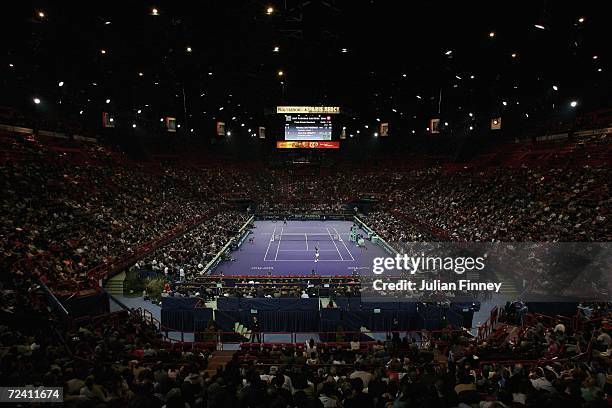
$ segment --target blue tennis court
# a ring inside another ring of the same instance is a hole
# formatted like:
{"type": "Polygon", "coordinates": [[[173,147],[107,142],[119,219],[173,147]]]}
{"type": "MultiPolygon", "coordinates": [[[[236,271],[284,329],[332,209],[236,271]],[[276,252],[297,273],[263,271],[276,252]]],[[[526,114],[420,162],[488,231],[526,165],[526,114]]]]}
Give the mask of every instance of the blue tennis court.
{"type": "MultiPolygon", "coordinates": [[[[364,270],[371,270],[373,257],[385,256],[385,249],[366,240],[365,247],[359,247],[348,239],[353,221],[271,221],[255,221],[255,227],[252,231],[253,242],[245,241],[240,248],[230,254],[232,260],[221,263],[213,273],[228,276],[264,276],[268,275],[281,276],[304,276],[314,274],[324,276],[346,276],[364,270]]],[[[366,235],[364,231],[359,228],[358,233],[366,235]]]]}

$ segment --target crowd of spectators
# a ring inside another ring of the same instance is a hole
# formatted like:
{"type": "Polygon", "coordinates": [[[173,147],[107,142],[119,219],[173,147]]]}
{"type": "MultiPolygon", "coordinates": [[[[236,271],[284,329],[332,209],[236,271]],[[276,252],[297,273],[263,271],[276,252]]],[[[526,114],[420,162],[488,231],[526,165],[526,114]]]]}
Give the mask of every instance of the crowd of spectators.
{"type": "MultiPolygon", "coordinates": [[[[307,355],[276,350],[274,367],[258,365],[259,354],[248,352],[251,357],[245,365],[237,357],[213,374],[206,371],[209,355],[203,351],[170,351],[161,333],[141,320],[136,313],[110,320],[78,322],[60,332],[41,291],[40,282],[57,289],[91,285],[87,272],[213,209],[213,216],[142,260],[144,267],[193,280],[220,247],[227,243],[247,218],[247,212],[228,211],[221,203],[237,194],[258,204],[254,211],[352,211],[347,205],[360,197],[376,198],[379,209],[367,215],[366,222],[390,242],[447,238],[458,241],[610,241],[610,167],[503,168],[447,173],[441,168],[409,171],[341,169],[330,174],[294,174],[277,169],[219,169],[161,168],[142,164],[113,162],[103,150],[92,149],[86,161],[75,160],[34,141],[2,139],[2,147],[11,151],[15,158],[0,162],[2,218],[0,222],[1,279],[0,300],[2,315],[22,324],[18,327],[0,326],[0,373],[6,385],[40,384],[64,387],[67,406],[198,407],[234,406],[259,407],[360,407],[401,408],[413,406],[466,407],[554,406],[603,407],[612,390],[610,304],[599,308],[574,327],[559,323],[549,327],[539,321],[532,322],[495,344],[451,336],[441,352],[446,361],[436,361],[432,342],[425,348],[408,339],[374,344],[366,348],[309,346],[307,355]],[[546,360],[541,363],[512,363],[490,362],[502,356],[546,360]]],[[[278,290],[266,291],[247,285],[227,294],[234,296],[277,296],[278,290]]],[[[307,290],[286,285],[287,296],[309,295],[307,290]]]]}
{"type": "Polygon", "coordinates": [[[246,213],[224,210],[217,213],[192,229],[146,257],[135,265],[136,268],[141,268],[163,273],[169,280],[176,281],[192,280],[197,276],[203,275],[206,266],[228,241],[236,236],[240,228],[244,225],[248,218],[246,213]]]}

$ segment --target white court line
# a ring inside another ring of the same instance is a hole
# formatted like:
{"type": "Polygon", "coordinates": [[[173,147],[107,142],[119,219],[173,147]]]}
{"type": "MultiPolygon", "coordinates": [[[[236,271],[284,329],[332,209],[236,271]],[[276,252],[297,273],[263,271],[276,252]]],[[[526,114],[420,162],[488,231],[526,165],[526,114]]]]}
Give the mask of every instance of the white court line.
{"type": "Polygon", "coordinates": [[[277,259],[277,258],[280,247],[282,240],[282,236],[284,228],[282,226],[280,235],[279,237],[278,244],[275,257],[275,262],[277,259]]]}
{"type": "Polygon", "coordinates": [[[264,257],[264,261],[266,261],[266,259],[271,243],[274,236],[275,230],[276,232],[276,227],[275,227],[270,240],[266,251],[264,257]]]}
{"type": "MultiPolygon", "coordinates": [[[[354,262],[354,256],[353,258],[352,254],[346,245],[346,244],[343,239],[341,242],[342,242],[347,251],[351,257],[351,258],[354,262]]],[[[340,235],[336,229],[335,227],[334,229],[339,236],[340,236],[340,235]]]]}
{"type": "MultiPolygon", "coordinates": [[[[286,259],[288,260],[282,259],[276,259],[273,261],[277,262],[281,262],[285,261],[292,262],[311,262],[315,263],[313,259],[303,260],[305,259],[286,259]]],[[[319,262],[352,262],[352,261],[347,259],[345,260],[329,260],[319,259],[318,263],[319,262]]]]}
{"type": "Polygon", "coordinates": [[[329,232],[329,228],[326,228],[327,231],[337,251],[339,256],[340,256],[341,260],[345,260],[344,259],[341,254],[337,246],[334,241],[330,231],[329,232]]]}
{"type": "Polygon", "coordinates": [[[308,247],[308,240],[307,233],[303,234],[305,235],[306,243],[306,250],[310,249],[308,247]]]}
{"type": "MultiPolygon", "coordinates": [[[[296,249],[294,250],[279,250],[279,252],[314,252],[314,250],[296,249]]],[[[319,252],[335,252],[335,250],[333,249],[319,249],[319,252]]]]}

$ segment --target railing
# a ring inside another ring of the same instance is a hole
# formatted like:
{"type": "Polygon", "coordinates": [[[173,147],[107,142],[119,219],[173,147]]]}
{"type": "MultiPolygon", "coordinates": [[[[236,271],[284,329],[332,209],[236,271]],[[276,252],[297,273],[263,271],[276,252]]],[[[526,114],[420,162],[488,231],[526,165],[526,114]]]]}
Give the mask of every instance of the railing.
{"type": "Polygon", "coordinates": [[[237,235],[235,236],[239,238],[235,241],[233,238],[229,240],[205,267],[204,269],[204,273],[208,273],[221,262],[224,255],[228,252],[233,244],[241,245],[248,232],[248,228],[250,224],[254,220],[254,216],[251,216],[240,229],[237,235]]]}
{"type": "Polygon", "coordinates": [[[338,347],[349,348],[351,341],[356,341],[362,344],[370,345],[380,341],[372,337],[378,335],[391,336],[394,331],[403,337],[414,338],[419,345],[432,345],[440,348],[446,346],[453,335],[458,334],[470,336],[468,329],[416,330],[380,331],[346,331],[342,332],[334,331],[322,332],[318,331],[304,332],[261,332],[257,334],[249,332],[245,333],[217,331],[180,331],[164,326],[145,309],[138,308],[138,312],[145,322],[156,327],[162,335],[164,342],[171,344],[180,344],[189,349],[203,343],[210,344],[214,343],[219,349],[223,349],[223,345],[238,345],[251,347],[255,346],[260,347],[288,346],[297,348],[304,347],[306,341],[316,335],[325,340],[316,343],[325,347],[338,347]],[[270,337],[288,336],[289,341],[272,341],[270,337]],[[198,335],[215,338],[213,340],[205,341],[195,340],[198,335]],[[185,334],[193,335],[194,341],[185,341],[185,334]],[[180,334],[180,340],[170,337],[170,333],[180,334]],[[361,340],[362,335],[370,336],[371,340],[361,340]],[[257,342],[249,341],[255,337],[259,337],[257,342]],[[236,340],[227,339],[227,337],[240,338],[236,340]],[[299,336],[307,340],[298,340],[299,336]],[[332,337],[336,340],[326,340],[332,337]],[[268,341],[265,340],[268,335],[268,341]]]}
{"type": "Polygon", "coordinates": [[[373,243],[376,238],[376,243],[382,247],[387,253],[392,254],[398,254],[398,251],[390,245],[371,228],[357,216],[354,216],[354,220],[371,238],[373,243]]]}
{"type": "Polygon", "coordinates": [[[485,339],[492,333],[496,326],[499,318],[499,310],[497,306],[494,306],[491,310],[490,314],[488,318],[482,325],[478,326],[477,333],[477,338],[480,342],[485,339]]]}

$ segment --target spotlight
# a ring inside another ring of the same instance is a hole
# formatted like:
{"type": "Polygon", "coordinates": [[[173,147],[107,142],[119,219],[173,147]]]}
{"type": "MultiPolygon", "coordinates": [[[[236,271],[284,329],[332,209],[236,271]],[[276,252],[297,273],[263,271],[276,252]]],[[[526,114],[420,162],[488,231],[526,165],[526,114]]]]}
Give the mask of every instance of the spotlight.
{"type": "Polygon", "coordinates": [[[578,103],[577,101],[571,101],[570,104],[570,106],[574,108],[575,107],[579,104],[578,103]]]}
{"type": "Polygon", "coordinates": [[[273,48],[273,52],[279,52],[279,46],[276,46],[273,48]]]}
{"type": "Polygon", "coordinates": [[[553,85],[552,88],[554,91],[558,91],[558,86],[557,85],[553,85]]]}
{"type": "Polygon", "coordinates": [[[108,52],[104,49],[101,49],[100,52],[103,56],[104,55],[108,52]]]}
{"type": "Polygon", "coordinates": [[[159,13],[158,9],[154,7],[155,8],[152,8],[151,13],[154,17],[155,16],[159,15],[159,13]]]}
{"type": "Polygon", "coordinates": [[[270,6],[268,8],[267,6],[266,13],[268,15],[272,15],[274,12],[274,8],[270,6]]]}
{"type": "Polygon", "coordinates": [[[106,101],[106,104],[108,104],[112,101],[110,99],[106,99],[105,103],[106,101]]]}
{"type": "Polygon", "coordinates": [[[374,132],[374,137],[378,137],[379,136],[378,132],[374,132]]]}
{"type": "Polygon", "coordinates": [[[231,136],[231,131],[227,131],[227,136],[231,136]]]}
{"type": "Polygon", "coordinates": [[[189,46],[187,46],[186,49],[187,52],[190,53],[192,52],[192,48],[189,46]]]}
{"type": "Polygon", "coordinates": [[[277,74],[280,78],[281,77],[284,75],[284,72],[281,70],[279,70],[277,74]]]}
{"type": "Polygon", "coordinates": [[[38,17],[42,19],[46,17],[45,13],[42,11],[40,11],[37,13],[38,17]]]}
{"type": "Polygon", "coordinates": [[[36,104],[40,104],[41,102],[41,100],[39,98],[35,97],[34,99],[33,97],[33,102],[36,104]]]}
{"type": "Polygon", "coordinates": [[[136,124],[134,122],[132,125],[132,128],[136,128],[136,124]]]}
{"type": "Polygon", "coordinates": [[[492,38],[494,38],[496,34],[496,33],[492,31],[492,32],[489,33],[489,37],[492,38]]]}
{"type": "Polygon", "coordinates": [[[64,84],[63,80],[62,82],[61,80],[58,84],[59,87],[62,87],[64,84]]]}

